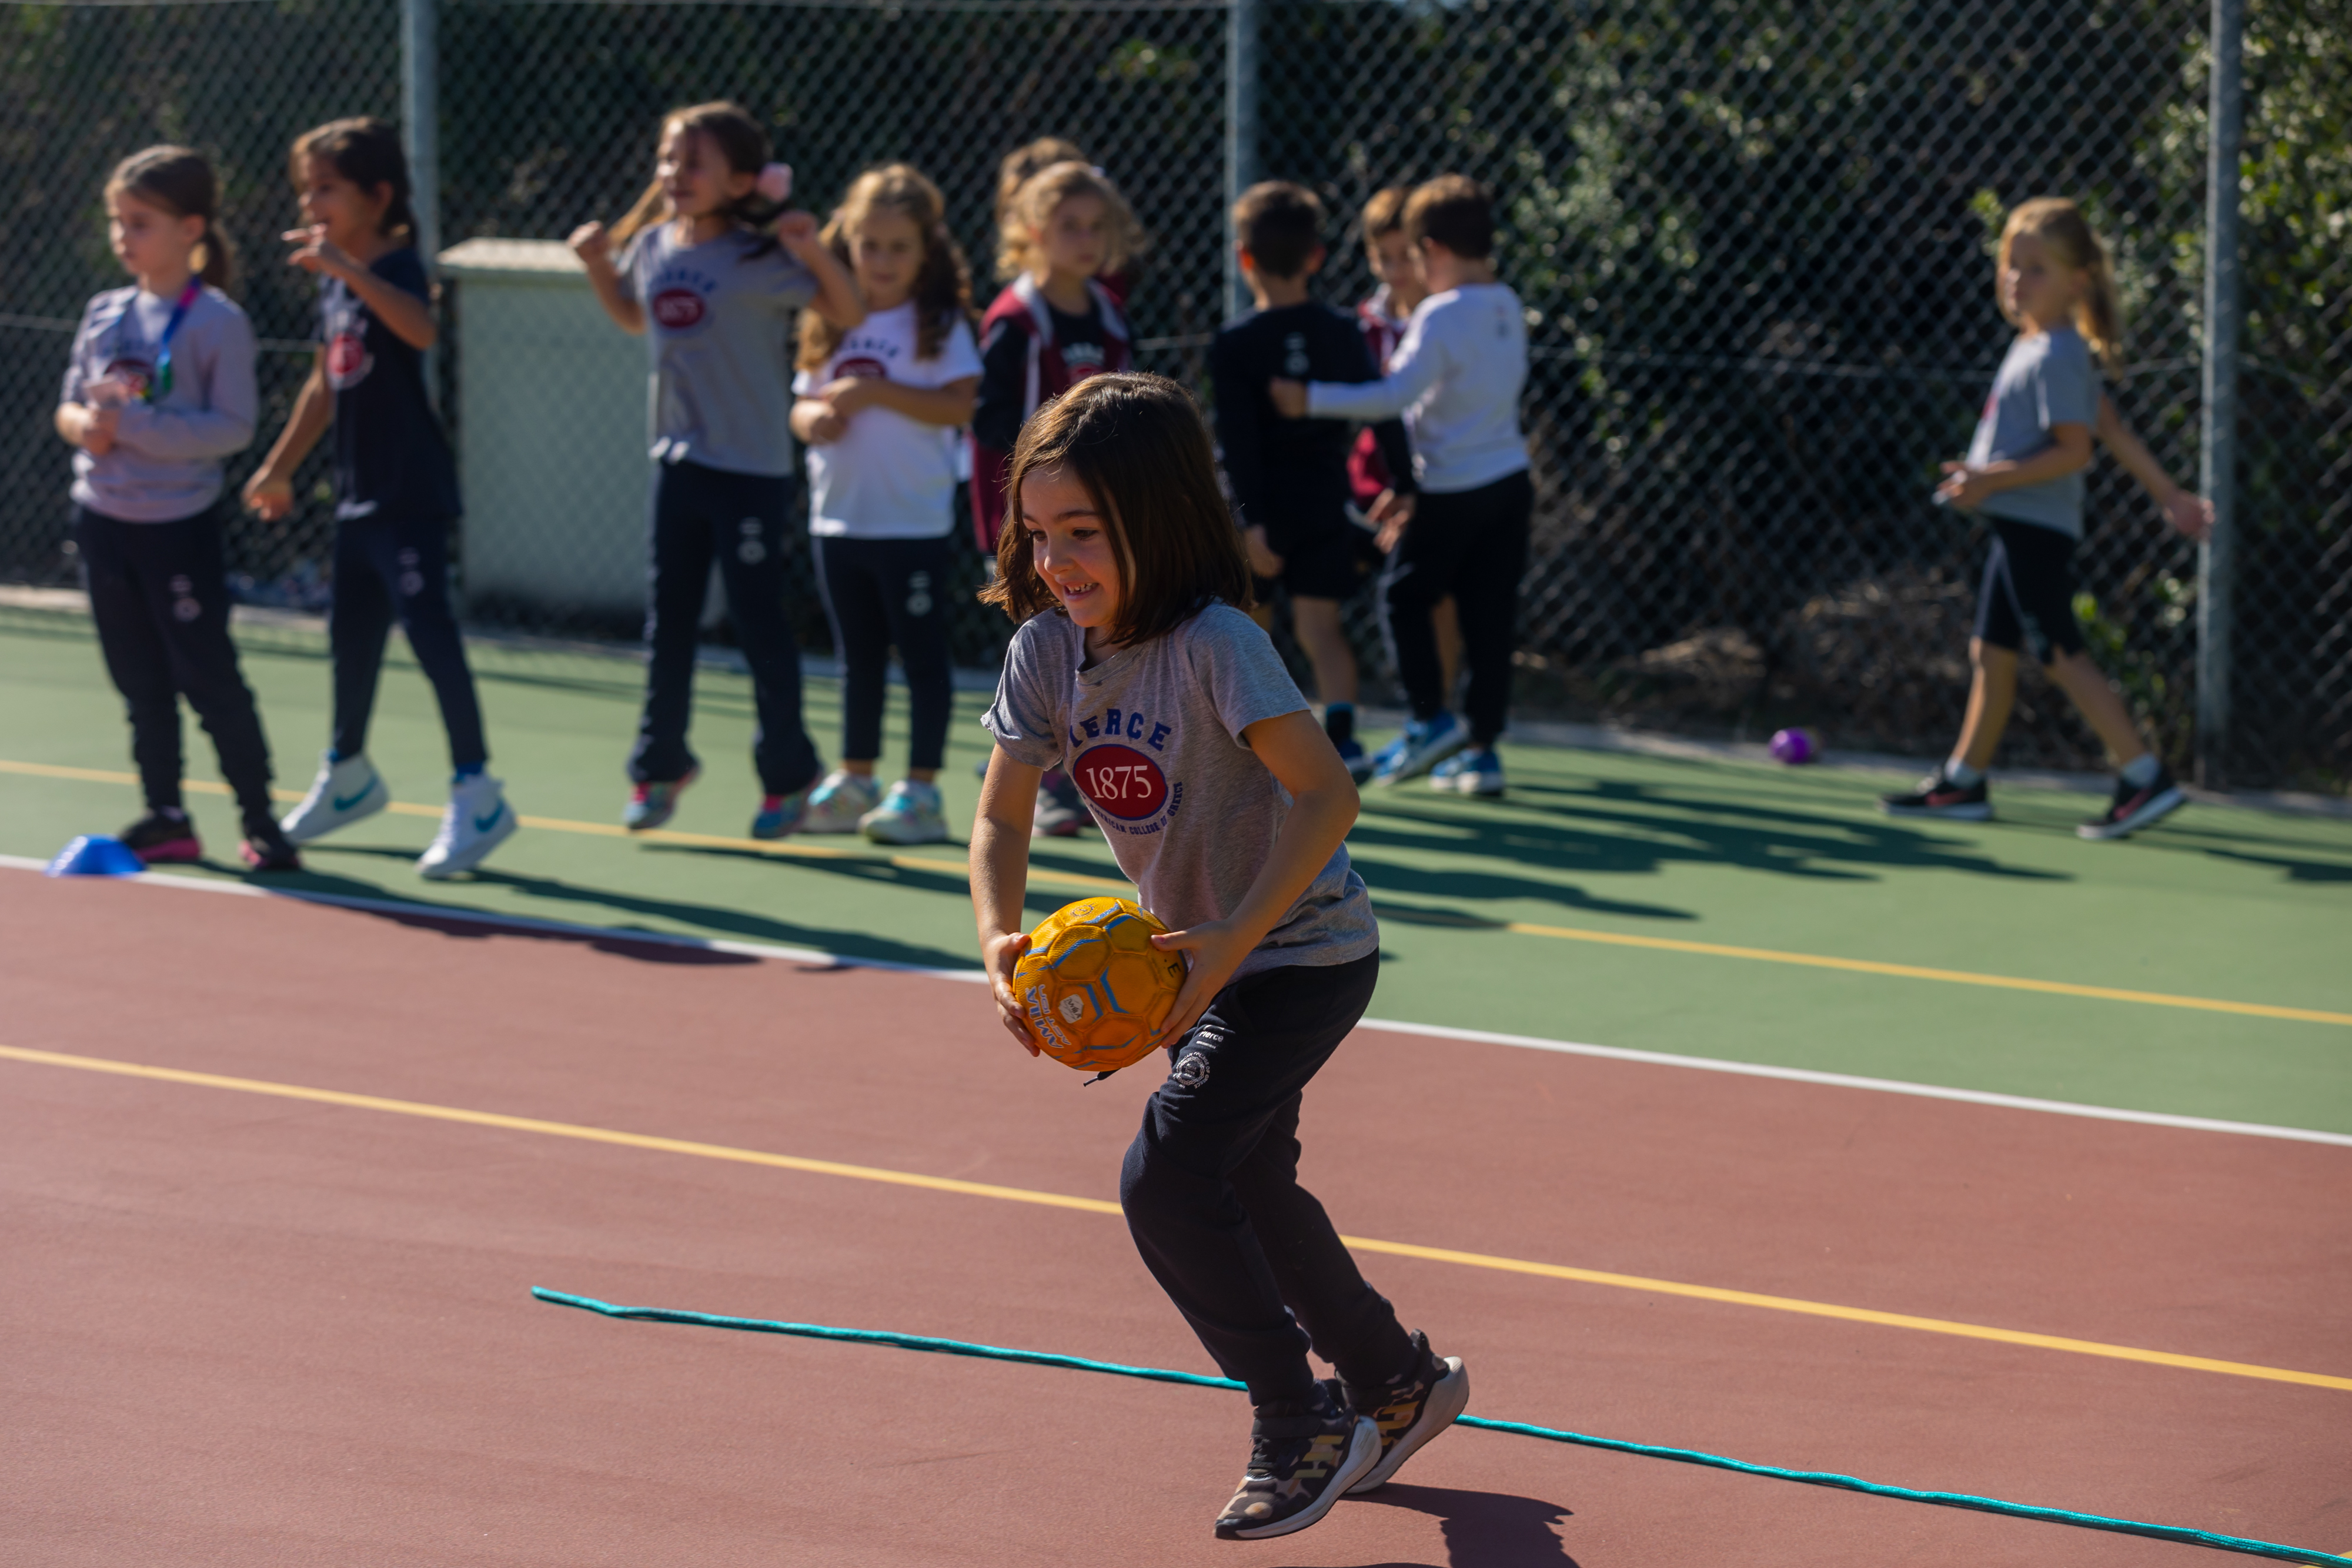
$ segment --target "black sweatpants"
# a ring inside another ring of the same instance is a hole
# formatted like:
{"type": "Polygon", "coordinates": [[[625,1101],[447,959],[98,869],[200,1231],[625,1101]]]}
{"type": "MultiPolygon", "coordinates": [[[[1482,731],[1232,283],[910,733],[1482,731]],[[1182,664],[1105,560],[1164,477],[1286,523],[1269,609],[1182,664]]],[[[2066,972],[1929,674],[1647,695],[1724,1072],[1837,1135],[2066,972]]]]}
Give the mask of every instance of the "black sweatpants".
{"type": "Polygon", "coordinates": [[[186,518],[159,523],[123,521],[78,507],[74,515],[74,536],[105,664],[125,704],[132,733],[132,754],[150,810],[182,808],[183,741],[178,697],[184,695],[213,741],[222,773],[246,816],[272,816],[270,760],[263,728],[228,630],[230,601],[226,578],[218,505],[186,518]]]}
{"type": "Polygon", "coordinates": [[[1486,747],[1500,736],[1507,726],[1520,581],[1528,562],[1533,496],[1530,476],[1524,470],[1475,490],[1451,493],[1421,492],[1412,518],[1388,560],[1381,588],[1381,622],[1415,719],[1434,719],[1447,703],[1431,612],[1450,593],[1455,600],[1470,681],[1466,706],[1472,742],[1486,747]]]}
{"type": "Polygon", "coordinates": [[[1364,1281],[1318,1201],[1297,1183],[1298,1124],[1304,1087],[1361,1017],[1378,980],[1378,954],[1330,967],[1289,966],[1254,975],[1225,988],[1171,1054],[1171,1076],[1148,1100],[1140,1131],[1126,1155],[1121,1203],[1143,1260],[1227,1376],[1247,1384],[1253,1404],[1312,1399],[1309,1346],[1354,1383],[1377,1385],[1405,1366],[1412,1346],[1390,1303],[1364,1281]]]}
{"type": "Polygon", "coordinates": [[[333,675],[332,747],[340,758],[363,754],[390,629],[396,618],[436,695],[447,737],[452,768],[461,772],[484,767],[488,754],[478,699],[448,593],[447,517],[379,514],[337,521],[329,633],[333,675]]]}
{"type": "Polygon", "coordinates": [[[793,477],[736,474],[683,461],[656,465],[652,489],[646,639],[650,655],[641,728],[628,763],[629,778],[637,782],[668,782],[683,778],[698,765],[687,741],[700,618],[714,555],[751,674],[757,716],[752,756],[765,792],[788,795],[812,784],[821,769],[802,718],[801,666],[784,604],[783,534],[791,509],[793,477]]]}
{"type": "Polygon", "coordinates": [[[946,536],[929,538],[865,538],[813,535],[818,580],[844,670],[842,758],[868,762],[879,757],[889,648],[896,644],[909,688],[911,745],[908,767],[933,770],[940,768],[952,706],[952,676],[947,634],[945,597],[950,562],[950,541],[946,536]]]}

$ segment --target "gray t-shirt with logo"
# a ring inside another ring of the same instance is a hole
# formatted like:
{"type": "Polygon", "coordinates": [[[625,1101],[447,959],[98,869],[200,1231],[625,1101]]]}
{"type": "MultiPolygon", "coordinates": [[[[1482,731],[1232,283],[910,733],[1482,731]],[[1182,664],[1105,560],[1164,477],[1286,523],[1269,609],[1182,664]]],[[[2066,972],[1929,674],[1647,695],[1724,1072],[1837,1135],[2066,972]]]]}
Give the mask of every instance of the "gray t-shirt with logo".
{"type": "Polygon", "coordinates": [[[245,313],[216,287],[203,287],[172,335],[170,387],[151,404],[142,395],[154,380],[174,301],[155,298],[133,285],[100,293],[89,300],[73,341],[58,402],[81,404],[101,395],[115,400],[121,410],[116,443],[103,457],[77,447],[72,455],[71,498],[95,513],[131,523],[175,521],[204,512],[218,499],[224,487],[224,459],[252,443],[257,414],[254,335],[245,313]]]}
{"type": "MultiPolygon", "coordinates": [[[[2052,424],[2074,422],[2095,429],[2101,382],[2086,342],[2072,327],[2017,338],[2004,358],[1973,436],[1967,461],[1972,465],[2030,459],[2053,445],[2052,424]]],[[[2082,537],[2084,476],[2079,471],[2053,480],[2000,492],[1987,499],[1979,509],[1990,516],[2047,527],[2076,538],[2082,537]]]]}
{"type": "MultiPolygon", "coordinates": [[[[1020,626],[1008,650],[996,697],[982,722],[1009,757],[1032,767],[1066,766],[1124,872],[1139,887],[1143,905],[1173,930],[1218,919],[1238,907],[1269,853],[1293,799],[1242,737],[1250,724],[1308,708],[1265,633],[1240,611],[1216,601],[1169,633],[1124,649],[1083,670],[1083,631],[1056,611],[1041,613],[1020,626]]],[[[1378,950],[1378,929],[1366,888],[1342,844],[1299,899],[1235,971],[1236,978],[1286,965],[1330,966],[1354,961],[1378,950]]]]}
{"type": "Polygon", "coordinates": [[[780,476],[793,472],[789,419],[798,311],[816,296],[816,280],[798,260],[765,237],[739,227],[703,245],[681,245],[675,222],[665,222],[634,235],[615,266],[625,288],[644,308],[651,368],[649,414],[652,456],[666,463],[684,460],[734,473],[780,476]]]}

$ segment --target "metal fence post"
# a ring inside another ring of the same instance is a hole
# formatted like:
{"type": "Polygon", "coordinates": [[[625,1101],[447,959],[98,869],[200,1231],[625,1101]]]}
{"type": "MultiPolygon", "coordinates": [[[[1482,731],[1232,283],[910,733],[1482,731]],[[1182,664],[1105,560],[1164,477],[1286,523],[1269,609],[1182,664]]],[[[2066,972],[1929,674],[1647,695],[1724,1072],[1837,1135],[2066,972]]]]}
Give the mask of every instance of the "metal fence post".
{"type": "MultiPolygon", "coordinates": [[[[403,138],[411,177],[415,245],[429,280],[433,277],[440,245],[437,124],[437,0],[401,0],[402,91],[403,138]]],[[[424,371],[427,395],[437,410],[440,405],[439,367],[429,351],[424,371]]]]}
{"type": "Polygon", "coordinates": [[[2240,157],[2242,126],[2242,0],[2213,0],[2209,119],[2208,190],[2204,308],[2206,334],[2200,446],[2201,488],[2215,508],[2212,529],[2200,554],[2197,689],[2197,777],[2207,787],[2221,786],[2229,765],[2236,544],[2237,382],[2241,320],[2240,157]]]}
{"type": "Polygon", "coordinates": [[[1249,307],[1249,297],[1233,248],[1235,238],[1229,214],[1243,192],[1258,181],[1258,0],[1228,0],[1226,108],[1224,263],[1227,315],[1237,316],[1249,307]]]}

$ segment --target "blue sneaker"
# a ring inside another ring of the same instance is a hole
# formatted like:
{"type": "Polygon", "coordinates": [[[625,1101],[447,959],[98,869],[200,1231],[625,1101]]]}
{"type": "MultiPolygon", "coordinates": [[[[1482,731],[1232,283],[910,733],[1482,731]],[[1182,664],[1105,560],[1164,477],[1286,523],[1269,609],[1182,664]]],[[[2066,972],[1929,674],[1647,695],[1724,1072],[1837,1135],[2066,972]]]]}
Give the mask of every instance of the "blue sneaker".
{"type": "Polygon", "coordinates": [[[880,843],[908,845],[945,841],[949,836],[940,793],[934,783],[903,779],[893,784],[880,804],[859,819],[858,829],[869,841],[880,843]]]}
{"type": "Polygon", "coordinates": [[[657,782],[640,782],[635,788],[622,815],[624,828],[632,832],[649,831],[664,826],[674,817],[680,793],[698,778],[698,767],[678,779],[657,782]]]}
{"type": "Polygon", "coordinates": [[[1434,765],[1462,749],[1469,742],[1466,728],[1451,712],[1444,712],[1430,721],[1409,721],[1401,737],[1384,749],[1370,779],[1376,785],[1393,785],[1426,774],[1434,765]]]}
{"type": "Polygon", "coordinates": [[[812,789],[804,787],[799,790],[785,795],[765,794],[749,829],[751,838],[761,840],[778,840],[785,837],[802,826],[808,811],[812,789]]]}
{"type": "Polygon", "coordinates": [[[1435,790],[1470,795],[1499,797],[1505,793],[1505,779],[1499,758],[1491,747],[1466,747],[1438,765],[1430,774],[1430,787],[1435,790]]]}

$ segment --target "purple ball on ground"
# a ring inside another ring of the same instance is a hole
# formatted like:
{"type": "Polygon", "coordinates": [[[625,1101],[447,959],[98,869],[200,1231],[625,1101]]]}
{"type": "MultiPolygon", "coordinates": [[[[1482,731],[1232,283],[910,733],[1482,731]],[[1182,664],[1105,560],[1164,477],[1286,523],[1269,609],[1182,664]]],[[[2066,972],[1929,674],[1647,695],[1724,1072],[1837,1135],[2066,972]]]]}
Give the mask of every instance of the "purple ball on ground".
{"type": "Polygon", "coordinates": [[[1769,747],[1771,757],[1787,765],[1801,765],[1817,760],[1821,753],[1818,739],[1811,730],[1804,728],[1785,728],[1776,732],[1770,739],[1769,747]]]}

